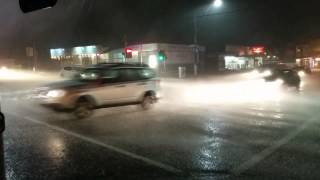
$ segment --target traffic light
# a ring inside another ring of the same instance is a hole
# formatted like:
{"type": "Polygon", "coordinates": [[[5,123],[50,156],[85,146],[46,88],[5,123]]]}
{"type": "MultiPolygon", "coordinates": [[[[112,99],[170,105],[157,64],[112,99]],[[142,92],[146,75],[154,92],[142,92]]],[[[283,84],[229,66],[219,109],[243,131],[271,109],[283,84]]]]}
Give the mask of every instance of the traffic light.
{"type": "Polygon", "coordinates": [[[163,50],[161,50],[158,52],[158,56],[156,57],[158,57],[158,61],[160,61],[161,62],[166,60],[166,56],[163,50]]]}
{"type": "Polygon", "coordinates": [[[125,52],[124,53],[126,58],[132,58],[132,54],[133,50],[129,48],[125,48],[125,52]]]}

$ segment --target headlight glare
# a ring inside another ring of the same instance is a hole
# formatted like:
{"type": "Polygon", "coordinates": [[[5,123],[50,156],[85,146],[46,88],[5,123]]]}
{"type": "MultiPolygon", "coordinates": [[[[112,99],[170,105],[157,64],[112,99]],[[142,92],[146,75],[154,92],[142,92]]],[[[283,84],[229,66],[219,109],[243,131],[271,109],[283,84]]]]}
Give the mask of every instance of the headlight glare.
{"type": "Polygon", "coordinates": [[[272,72],[270,70],[266,70],[263,74],[264,76],[268,76],[272,75],[272,72]]]}
{"type": "Polygon", "coordinates": [[[298,72],[298,74],[300,77],[304,77],[305,76],[305,72],[301,70],[301,71],[298,72]]]}
{"type": "Polygon", "coordinates": [[[47,93],[47,97],[53,98],[62,97],[67,93],[63,90],[51,90],[47,93]]]}
{"type": "Polygon", "coordinates": [[[281,85],[285,82],[281,79],[278,79],[275,81],[277,85],[281,85]]]}

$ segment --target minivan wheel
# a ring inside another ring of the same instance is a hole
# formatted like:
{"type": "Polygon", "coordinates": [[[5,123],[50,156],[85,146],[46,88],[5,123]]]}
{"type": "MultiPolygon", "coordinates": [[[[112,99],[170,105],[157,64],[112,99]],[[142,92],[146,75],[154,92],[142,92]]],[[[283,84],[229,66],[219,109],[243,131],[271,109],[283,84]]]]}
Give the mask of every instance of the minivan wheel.
{"type": "Polygon", "coordinates": [[[93,115],[93,107],[92,102],[91,104],[88,100],[82,99],[83,100],[79,100],[76,104],[75,108],[73,112],[74,116],[79,119],[84,119],[89,117],[93,115]]]}
{"type": "Polygon", "coordinates": [[[152,108],[154,104],[155,101],[154,98],[155,100],[154,96],[150,95],[146,95],[143,99],[141,103],[141,106],[144,110],[148,110],[152,108]]]}

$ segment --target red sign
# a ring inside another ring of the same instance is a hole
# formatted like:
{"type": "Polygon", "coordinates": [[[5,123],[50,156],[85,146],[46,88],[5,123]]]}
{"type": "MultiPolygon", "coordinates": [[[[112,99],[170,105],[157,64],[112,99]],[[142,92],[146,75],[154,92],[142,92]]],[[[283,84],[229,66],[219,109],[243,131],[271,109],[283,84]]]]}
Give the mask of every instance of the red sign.
{"type": "Polygon", "coordinates": [[[129,48],[125,48],[125,52],[124,55],[125,53],[125,58],[132,58],[132,54],[133,50],[129,48]]]}
{"type": "Polygon", "coordinates": [[[126,48],[125,51],[127,53],[132,53],[133,50],[129,48],[126,48]]]}
{"type": "Polygon", "coordinates": [[[253,53],[258,54],[264,53],[265,51],[264,47],[252,47],[252,49],[253,53]]]}

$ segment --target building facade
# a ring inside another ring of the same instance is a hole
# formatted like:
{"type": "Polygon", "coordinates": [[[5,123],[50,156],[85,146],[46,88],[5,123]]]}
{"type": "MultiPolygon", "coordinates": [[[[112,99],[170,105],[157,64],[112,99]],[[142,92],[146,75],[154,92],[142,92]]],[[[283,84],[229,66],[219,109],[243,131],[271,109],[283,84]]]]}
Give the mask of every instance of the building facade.
{"type": "Polygon", "coordinates": [[[104,52],[106,48],[96,45],[91,45],[89,46],[81,46],[70,48],[60,48],[50,49],[50,54],[51,60],[56,61],[57,61],[62,65],[60,66],[73,65],[77,65],[81,66],[82,65],[89,65],[96,64],[101,62],[105,62],[105,60],[109,58],[104,53],[104,52]]]}
{"type": "Polygon", "coordinates": [[[107,57],[106,62],[117,62],[136,63],[140,63],[147,64],[151,67],[162,73],[170,75],[178,75],[178,67],[185,67],[188,75],[195,73],[194,72],[194,65],[197,64],[200,68],[203,64],[203,60],[205,52],[205,48],[201,46],[198,47],[200,57],[198,62],[195,61],[196,57],[195,46],[191,45],[176,44],[154,43],[149,44],[144,44],[132,45],[127,47],[132,51],[132,58],[125,58],[124,53],[124,49],[117,49],[107,52],[104,57],[107,57]],[[159,51],[166,57],[161,61],[159,58],[159,51]]]}
{"type": "Polygon", "coordinates": [[[83,66],[96,64],[101,63],[135,63],[147,64],[151,67],[155,69],[160,73],[171,76],[175,76],[178,75],[178,68],[183,66],[186,70],[187,75],[194,74],[194,67],[196,64],[198,68],[197,71],[200,71],[200,67],[204,66],[204,61],[205,47],[201,46],[178,44],[154,43],[147,44],[142,44],[127,46],[126,49],[130,49],[132,56],[126,59],[124,52],[125,48],[121,48],[107,51],[107,48],[98,45],[82,46],[70,48],[60,48],[50,49],[50,54],[51,60],[59,62],[61,66],[74,65],[83,66]],[[196,52],[197,48],[199,53],[199,60],[200,61],[196,62],[196,58],[197,56],[196,52]],[[163,55],[163,59],[159,59],[159,55],[160,51],[163,55]]]}
{"type": "Polygon", "coordinates": [[[239,70],[243,70],[252,69],[263,65],[266,64],[278,63],[279,60],[278,56],[277,56],[262,46],[239,46],[227,45],[225,49],[225,52],[219,55],[219,69],[220,71],[227,70],[235,71],[239,70]]]}
{"type": "Polygon", "coordinates": [[[299,43],[296,47],[296,53],[295,51],[296,59],[296,64],[300,66],[304,66],[313,69],[320,69],[320,38],[316,39],[314,39],[301,43],[299,43]]]}

